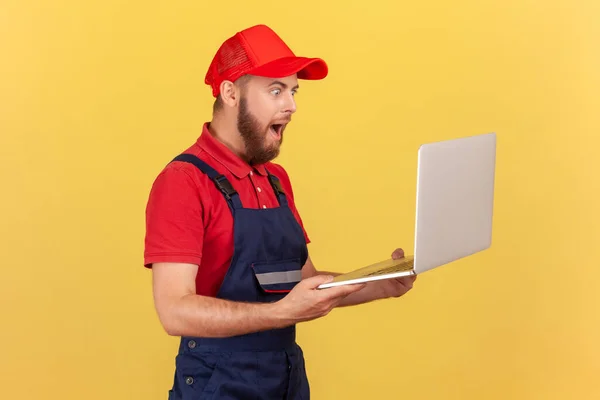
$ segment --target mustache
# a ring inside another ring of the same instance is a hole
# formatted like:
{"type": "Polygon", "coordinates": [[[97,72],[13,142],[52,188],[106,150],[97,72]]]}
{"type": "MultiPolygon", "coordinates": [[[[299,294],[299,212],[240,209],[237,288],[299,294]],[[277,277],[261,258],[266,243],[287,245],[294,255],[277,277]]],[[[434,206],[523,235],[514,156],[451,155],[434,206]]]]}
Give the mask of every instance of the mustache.
{"type": "Polygon", "coordinates": [[[271,125],[286,125],[290,123],[291,123],[292,119],[291,117],[286,117],[288,118],[278,119],[272,121],[271,125]]]}

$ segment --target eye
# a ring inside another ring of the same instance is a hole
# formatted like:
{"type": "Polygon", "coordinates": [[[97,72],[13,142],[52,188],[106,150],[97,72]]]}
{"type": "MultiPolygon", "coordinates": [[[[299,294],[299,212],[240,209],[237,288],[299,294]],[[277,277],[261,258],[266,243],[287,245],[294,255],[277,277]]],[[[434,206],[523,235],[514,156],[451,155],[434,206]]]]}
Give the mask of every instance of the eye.
{"type": "Polygon", "coordinates": [[[274,89],[270,92],[275,95],[279,95],[281,93],[281,89],[277,88],[274,89]]]}

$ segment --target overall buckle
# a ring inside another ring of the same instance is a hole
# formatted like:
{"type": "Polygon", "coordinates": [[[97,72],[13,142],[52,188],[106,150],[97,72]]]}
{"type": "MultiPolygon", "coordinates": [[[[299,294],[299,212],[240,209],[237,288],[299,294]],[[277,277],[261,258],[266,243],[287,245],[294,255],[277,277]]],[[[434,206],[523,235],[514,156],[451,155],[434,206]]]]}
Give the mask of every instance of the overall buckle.
{"type": "Polygon", "coordinates": [[[224,175],[218,175],[214,180],[215,183],[218,189],[224,194],[227,199],[231,199],[232,195],[237,193],[237,192],[233,187],[230,182],[226,179],[224,175]]]}

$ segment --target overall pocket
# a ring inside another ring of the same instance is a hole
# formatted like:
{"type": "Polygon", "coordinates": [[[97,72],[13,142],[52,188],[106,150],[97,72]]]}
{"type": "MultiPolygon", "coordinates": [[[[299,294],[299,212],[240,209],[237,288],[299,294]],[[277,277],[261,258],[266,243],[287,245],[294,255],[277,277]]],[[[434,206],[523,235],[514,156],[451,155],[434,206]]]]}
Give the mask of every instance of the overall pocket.
{"type": "Polygon", "coordinates": [[[302,267],[300,258],[267,262],[257,262],[252,264],[252,269],[258,284],[264,293],[283,294],[290,292],[302,278],[301,273],[302,267]]]}
{"type": "Polygon", "coordinates": [[[178,355],[176,364],[178,385],[182,396],[182,400],[204,398],[199,396],[204,396],[212,392],[218,384],[220,368],[228,359],[229,355],[221,353],[199,353],[195,354],[182,354],[178,355]]]}

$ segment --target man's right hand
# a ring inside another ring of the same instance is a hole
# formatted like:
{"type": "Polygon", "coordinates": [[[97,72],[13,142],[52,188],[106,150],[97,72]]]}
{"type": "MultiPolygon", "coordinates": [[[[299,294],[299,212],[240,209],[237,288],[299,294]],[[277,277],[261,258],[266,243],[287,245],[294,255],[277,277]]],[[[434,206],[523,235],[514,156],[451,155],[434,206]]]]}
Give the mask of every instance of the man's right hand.
{"type": "Polygon", "coordinates": [[[324,289],[318,289],[319,285],[330,282],[334,277],[325,275],[317,275],[300,281],[282,300],[275,303],[278,315],[282,320],[295,323],[311,320],[325,316],[343,300],[347,296],[364,288],[366,284],[357,284],[345,285],[324,289]]]}

